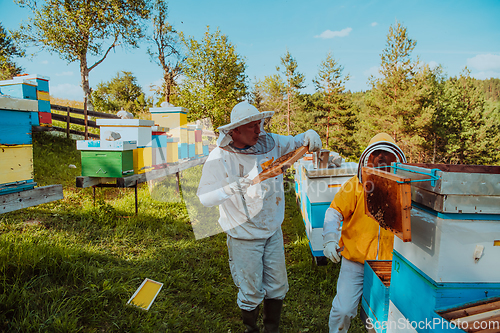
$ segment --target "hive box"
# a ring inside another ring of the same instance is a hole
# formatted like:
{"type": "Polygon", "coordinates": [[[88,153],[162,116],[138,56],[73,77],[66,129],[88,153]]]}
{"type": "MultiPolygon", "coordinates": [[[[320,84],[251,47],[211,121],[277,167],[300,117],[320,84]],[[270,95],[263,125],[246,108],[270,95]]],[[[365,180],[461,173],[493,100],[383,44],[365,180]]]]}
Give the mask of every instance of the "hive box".
{"type": "Polygon", "coordinates": [[[21,145],[0,145],[0,185],[12,184],[14,183],[32,181],[33,177],[33,152],[32,145],[28,144],[21,145]]]}
{"type": "Polygon", "coordinates": [[[167,136],[168,128],[156,126],[152,126],[152,158],[153,158],[152,163],[153,166],[164,164],[167,162],[167,136]]]}
{"type": "Polygon", "coordinates": [[[208,141],[204,141],[202,142],[203,146],[203,155],[208,156],[209,154],[209,143],[208,141]]]}
{"type": "Polygon", "coordinates": [[[351,162],[345,162],[338,168],[318,169],[314,169],[312,161],[306,160],[302,158],[297,165],[301,169],[296,179],[299,177],[300,185],[295,187],[300,190],[300,206],[311,251],[314,257],[323,257],[323,240],[322,235],[325,212],[330,205],[335,195],[343,184],[350,179],[353,175],[357,173],[357,163],[351,162]]]}
{"type": "Polygon", "coordinates": [[[37,98],[37,83],[30,82],[26,80],[4,80],[0,82],[0,90],[2,94],[7,95],[13,98],[23,99],[27,99],[36,100],[37,98]]]}
{"type": "Polygon", "coordinates": [[[173,137],[179,138],[179,142],[188,144],[188,131],[187,127],[183,126],[181,127],[174,128],[169,130],[169,134],[173,137]]]}
{"type": "Polygon", "coordinates": [[[137,174],[141,174],[149,171],[153,169],[153,151],[152,147],[141,147],[133,150],[133,162],[134,172],[137,174]]]}
{"type": "Polygon", "coordinates": [[[188,135],[188,141],[186,141],[190,144],[194,144],[196,142],[195,137],[195,135],[196,125],[187,125],[188,135]]]}
{"type": "MultiPolygon", "coordinates": [[[[13,78],[13,80],[18,81],[27,81],[33,84],[37,84],[37,91],[45,92],[48,93],[49,91],[49,77],[43,76],[38,74],[35,74],[31,75],[27,75],[17,76],[13,78]]],[[[45,99],[43,100],[47,100],[49,99],[45,99]]],[[[42,98],[37,98],[40,99],[42,98]]]]}
{"type": "Polygon", "coordinates": [[[77,150],[96,150],[103,151],[101,150],[111,151],[115,151],[132,150],[137,148],[137,144],[136,141],[123,141],[119,140],[117,141],[95,140],[77,140],[77,150]]]}
{"type": "Polygon", "coordinates": [[[202,128],[200,127],[196,127],[195,132],[195,142],[202,142],[202,128]]]}
{"type": "Polygon", "coordinates": [[[433,280],[439,282],[500,282],[500,266],[497,261],[500,256],[500,247],[495,241],[500,239],[500,215],[492,214],[454,214],[440,213],[423,206],[413,203],[411,211],[412,241],[404,243],[396,237],[394,241],[394,249],[410,262],[433,280]],[[474,260],[474,253],[477,245],[485,247],[483,253],[479,260],[474,260]]]}
{"type": "Polygon", "coordinates": [[[384,333],[387,331],[383,324],[388,321],[389,298],[390,278],[391,274],[392,260],[366,260],[364,266],[364,278],[363,283],[362,306],[365,312],[375,325],[374,329],[379,333],[384,333]]]}
{"type": "Polygon", "coordinates": [[[100,126],[100,140],[105,140],[106,132],[110,131],[119,133],[121,136],[121,140],[128,141],[136,141],[138,147],[152,147],[152,126],[154,125],[154,121],[139,119],[97,119],[96,124],[100,126]]]}
{"type": "Polygon", "coordinates": [[[129,176],[134,174],[134,153],[133,155],[134,150],[117,150],[113,151],[99,150],[81,150],[82,172],[82,176],[95,177],[106,177],[119,178],[129,176]]]}
{"type": "Polygon", "coordinates": [[[194,143],[192,144],[188,144],[188,158],[192,158],[196,156],[196,152],[195,145],[194,143]]]}
{"type": "Polygon", "coordinates": [[[161,107],[157,108],[150,108],[151,118],[154,122],[154,123],[160,125],[158,126],[166,127],[172,130],[172,129],[187,125],[187,117],[188,109],[181,107],[176,107],[166,102],[163,102],[161,107]]]}
{"type": "Polygon", "coordinates": [[[15,144],[32,144],[32,138],[31,133],[32,131],[32,126],[38,124],[38,112],[32,112],[37,110],[37,106],[36,101],[32,100],[13,99],[5,97],[0,97],[0,115],[1,119],[0,124],[0,144],[6,144],[10,145],[15,144]]]}
{"type": "Polygon", "coordinates": [[[198,156],[204,155],[203,150],[203,143],[201,142],[195,142],[195,154],[198,156]]]}
{"type": "Polygon", "coordinates": [[[133,151],[137,146],[135,141],[116,141],[94,140],[77,140],[77,149],[81,150],[82,170],[82,176],[97,177],[110,177],[119,178],[128,176],[134,174],[133,167],[133,151]]]}
{"type": "Polygon", "coordinates": [[[167,163],[177,163],[179,158],[179,152],[178,145],[179,139],[177,138],[168,138],[167,141],[167,163]]]}
{"type": "Polygon", "coordinates": [[[186,159],[189,157],[188,154],[188,143],[184,143],[180,142],[178,144],[178,159],[186,159]]]}
{"type": "Polygon", "coordinates": [[[52,126],[52,114],[49,112],[40,112],[38,113],[39,125],[42,126],[52,126]]]}
{"type": "MultiPolygon", "coordinates": [[[[400,311],[402,315],[411,322],[420,322],[440,320],[440,316],[435,311],[438,309],[446,308],[461,303],[469,302],[488,297],[500,296],[500,282],[489,283],[461,282],[456,282],[448,283],[435,281],[416,267],[401,255],[398,251],[394,250],[393,255],[393,265],[391,273],[390,299],[400,311]]],[[[428,327],[418,329],[418,333],[429,333],[435,331],[428,327]]]]}
{"type": "Polygon", "coordinates": [[[38,106],[39,112],[41,112],[50,113],[51,111],[50,101],[46,100],[38,100],[38,106]]]}

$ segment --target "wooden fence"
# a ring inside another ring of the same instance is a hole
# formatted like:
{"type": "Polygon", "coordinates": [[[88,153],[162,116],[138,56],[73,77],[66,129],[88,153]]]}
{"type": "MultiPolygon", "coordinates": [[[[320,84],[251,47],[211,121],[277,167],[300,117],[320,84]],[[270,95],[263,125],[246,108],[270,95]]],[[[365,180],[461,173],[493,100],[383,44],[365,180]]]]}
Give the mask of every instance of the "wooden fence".
{"type": "Polygon", "coordinates": [[[121,118],[113,114],[99,112],[93,111],[86,111],[82,109],[79,109],[66,106],[62,106],[51,104],[51,110],[66,112],[66,115],[64,115],[52,112],[52,119],[64,122],[66,122],[66,127],[64,128],[53,126],[52,125],[51,129],[61,132],[65,132],[68,138],[70,134],[74,134],[81,135],[85,137],[85,139],[92,138],[99,138],[99,135],[92,133],[88,133],[88,127],[99,128],[95,121],[89,120],[88,117],[104,118],[115,119],[119,119],[121,118]],[[75,124],[80,125],[85,127],[84,132],[70,129],[70,124],[75,124]],[[84,118],[71,117],[71,114],[75,114],[84,115],[84,118]]]}

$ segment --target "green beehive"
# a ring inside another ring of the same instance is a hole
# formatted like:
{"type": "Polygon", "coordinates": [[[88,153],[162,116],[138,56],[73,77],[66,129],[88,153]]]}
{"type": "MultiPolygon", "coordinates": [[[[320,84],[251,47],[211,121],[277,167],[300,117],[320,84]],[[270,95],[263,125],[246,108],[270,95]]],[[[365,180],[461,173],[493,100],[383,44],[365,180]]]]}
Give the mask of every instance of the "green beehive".
{"type": "Polygon", "coordinates": [[[82,176],[95,177],[111,177],[118,178],[128,176],[134,174],[133,157],[133,150],[115,151],[103,151],[91,150],[87,151],[81,150],[82,176]]]}

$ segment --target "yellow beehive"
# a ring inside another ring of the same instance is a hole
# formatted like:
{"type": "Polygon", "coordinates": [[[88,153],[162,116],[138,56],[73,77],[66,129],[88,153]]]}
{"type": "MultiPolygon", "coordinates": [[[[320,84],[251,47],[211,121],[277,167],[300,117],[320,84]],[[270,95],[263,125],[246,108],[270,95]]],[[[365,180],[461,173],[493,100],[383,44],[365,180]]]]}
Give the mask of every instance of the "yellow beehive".
{"type": "Polygon", "coordinates": [[[188,131],[187,127],[183,126],[185,127],[179,127],[171,129],[168,133],[172,135],[172,137],[178,138],[180,143],[188,143],[188,131]]]}
{"type": "Polygon", "coordinates": [[[179,139],[177,138],[168,138],[167,141],[167,163],[174,163],[178,162],[178,145],[179,139]]]}
{"type": "Polygon", "coordinates": [[[195,154],[198,155],[203,155],[203,142],[195,142],[195,154]]]}
{"type": "Polygon", "coordinates": [[[140,174],[144,173],[153,169],[153,151],[152,147],[144,147],[138,148],[133,150],[133,165],[135,174],[140,174]]]}
{"type": "Polygon", "coordinates": [[[181,107],[176,107],[172,105],[167,102],[163,102],[160,108],[150,108],[151,118],[156,124],[163,127],[171,128],[176,128],[187,124],[187,117],[188,109],[181,107]]]}
{"type": "Polygon", "coordinates": [[[194,144],[196,142],[195,137],[195,135],[196,125],[187,125],[188,135],[188,143],[190,144],[194,144]]]}
{"type": "Polygon", "coordinates": [[[37,100],[39,100],[50,101],[50,97],[49,92],[45,92],[43,91],[37,90],[37,100]]]}
{"type": "Polygon", "coordinates": [[[32,145],[0,145],[0,184],[11,183],[33,179],[33,152],[32,145]]]}

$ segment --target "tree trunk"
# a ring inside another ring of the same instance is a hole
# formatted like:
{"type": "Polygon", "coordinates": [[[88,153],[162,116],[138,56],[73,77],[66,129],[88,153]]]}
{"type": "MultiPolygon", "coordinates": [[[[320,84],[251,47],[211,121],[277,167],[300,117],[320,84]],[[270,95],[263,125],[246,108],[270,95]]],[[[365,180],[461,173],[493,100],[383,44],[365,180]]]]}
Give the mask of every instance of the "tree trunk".
{"type": "Polygon", "coordinates": [[[327,119],[327,123],[326,138],[326,147],[328,150],[329,146],[329,130],[330,120],[330,116],[328,116],[327,119]]]}
{"type": "Polygon", "coordinates": [[[290,134],[290,91],[288,88],[287,93],[287,130],[289,136],[290,134]]]}
{"type": "Polygon", "coordinates": [[[89,139],[88,138],[88,120],[87,113],[89,101],[90,90],[88,78],[89,71],[87,67],[86,54],[83,54],[80,59],[80,63],[81,83],[84,95],[84,110],[85,136],[85,140],[89,139]]]}

